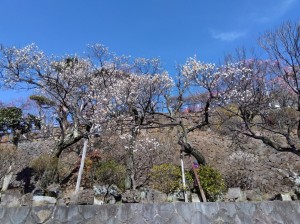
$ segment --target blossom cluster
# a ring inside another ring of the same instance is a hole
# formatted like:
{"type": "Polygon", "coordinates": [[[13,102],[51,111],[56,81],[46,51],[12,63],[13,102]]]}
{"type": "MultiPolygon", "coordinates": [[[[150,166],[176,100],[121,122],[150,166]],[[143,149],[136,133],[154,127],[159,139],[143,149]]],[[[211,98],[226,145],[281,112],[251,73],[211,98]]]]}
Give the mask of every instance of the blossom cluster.
{"type": "Polygon", "coordinates": [[[229,157],[230,160],[237,162],[244,162],[253,163],[258,162],[259,158],[259,157],[251,153],[242,151],[235,151],[237,152],[233,152],[229,157]]]}

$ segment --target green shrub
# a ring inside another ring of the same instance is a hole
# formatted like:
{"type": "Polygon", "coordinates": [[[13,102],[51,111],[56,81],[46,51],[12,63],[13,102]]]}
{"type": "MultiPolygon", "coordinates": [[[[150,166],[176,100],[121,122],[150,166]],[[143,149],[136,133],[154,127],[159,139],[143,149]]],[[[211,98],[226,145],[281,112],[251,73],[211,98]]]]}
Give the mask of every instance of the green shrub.
{"type": "Polygon", "coordinates": [[[216,201],[225,192],[226,188],[225,180],[224,179],[219,171],[209,166],[201,166],[201,167],[198,171],[198,173],[200,180],[202,186],[206,196],[209,201],[216,201]]]}
{"type": "MultiPolygon", "coordinates": [[[[159,165],[153,166],[153,167],[150,172],[151,184],[152,187],[167,194],[179,189],[182,189],[182,179],[181,168],[172,164],[161,164],[163,165],[159,165]]],[[[189,187],[192,182],[192,177],[190,173],[189,172],[185,172],[186,179],[187,185],[189,187]]]]}
{"type": "MultiPolygon", "coordinates": [[[[93,165],[94,177],[95,181],[105,184],[111,185],[113,184],[117,185],[120,189],[124,190],[125,186],[126,169],[124,165],[118,164],[116,161],[112,160],[107,160],[109,161],[104,161],[97,164],[97,166],[93,165]]],[[[92,163],[88,165],[92,166],[92,163]]]]}
{"type": "Polygon", "coordinates": [[[50,156],[52,155],[46,154],[41,154],[41,155],[31,161],[30,166],[33,170],[36,176],[42,176],[45,171],[50,168],[51,170],[55,164],[54,163],[54,159],[50,156]]]}
{"type": "Polygon", "coordinates": [[[41,154],[40,156],[31,161],[30,165],[29,165],[33,170],[35,175],[39,180],[40,178],[40,184],[42,188],[46,188],[49,184],[55,182],[57,177],[57,172],[58,160],[57,158],[53,158],[51,155],[47,154],[41,154]]]}

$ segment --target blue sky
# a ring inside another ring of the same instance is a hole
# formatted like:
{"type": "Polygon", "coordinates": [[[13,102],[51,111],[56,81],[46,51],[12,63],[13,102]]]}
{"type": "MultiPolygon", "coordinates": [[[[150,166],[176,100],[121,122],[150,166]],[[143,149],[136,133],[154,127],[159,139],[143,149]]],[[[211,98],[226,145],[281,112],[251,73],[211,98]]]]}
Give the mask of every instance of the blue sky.
{"type": "MultiPolygon", "coordinates": [[[[196,55],[201,61],[216,62],[222,61],[225,54],[232,52],[238,47],[244,46],[249,49],[256,46],[258,36],[264,32],[277,26],[286,20],[299,21],[300,2],[296,0],[174,0],[91,0],[84,1],[73,0],[0,0],[0,6],[0,43],[6,46],[13,46],[22,47],[33,42],[48,54],[62,55],[67,54],[81,54],[89,43],[102,43],[118,54],[130,55],[134,57],[160,57],[167,70],[174,75],[174,66],[178,63],[183,63],[189,57],[196,55]]],[[[21,95],[15,92],[0,92],[2,101],[9,101],[21,95]]]]}

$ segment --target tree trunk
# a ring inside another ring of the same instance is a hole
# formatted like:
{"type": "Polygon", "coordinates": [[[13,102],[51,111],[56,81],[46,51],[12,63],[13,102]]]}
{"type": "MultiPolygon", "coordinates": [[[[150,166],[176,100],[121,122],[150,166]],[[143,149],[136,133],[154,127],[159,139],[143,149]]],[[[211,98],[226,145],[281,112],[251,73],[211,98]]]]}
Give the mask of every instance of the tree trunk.
{"type": "Polygon", "coordinates": [[[299,140],[300,138],[300,120],[299,118],[297,129],[297,134],[299,140]]]}
{"type": "Polygon", "coordinates": [[[209,99],[206,103],[205,109],[204,112],[204,121],[206,125],[209,124],[209,111],[210,105],[210,101],[209,99]]]}
{"type": "Polygon", "coordinates": [[[50,183],[53,183],[58,182],[58,174],[57,170],[58,162],[60,156],[64,149],[76,143],[84,137],[85,135],[79,132],[78,130],[74,129],[73,131],[64,136],[64,138],[60,140],[60,141],[52,150],[52,159],[51,163],[53,163],[44,173],[40,180],[39,179],[39,184],[42,188],[46,188],[50,183]]]}
{"type": "Polygon", "coordinates": [[[21,131],[22,130],[16,130],[12,132],[12,136],[13,134],[12,138],[12,142],[15,147],[18,148],[18,144],[20,139],[21,131]]]}
{"type": "Polygon", "coordinates": [[[133,151],[129,152],[128,152],[127,156],[126,165],[126,171],[125,188],[127,190],[131,189],[135,189],[136,188],[135,184],[135,180],[134,175],[135,177],[134,170],[134,158],[133,151]]]}
{"type": "Polygon", "coordinates": [[[64,149],[65,149],[70,146],[74,144],[80,140],[84,137],[84,134],[78,132],[80,131],[77,130],[73,130],[73,131],[65,136],[55,147],[52,151],[53,157],[59,158],[64,149]]]}
{"type": "Polygon", "coordinates": [[[182,146],[182,150],[186,153],[192,155],[196,159],[198,163],[202,165],[206,165],[206,162],[204,157],[201,152],[200,152],[189,144],[190,143],[186,143],[181,140],[177,143],[182,146]]]}
{"type": "MultiPolygon", "coordinates": [[[[182,123],[180,121],[180,125],[182,129],[182,134],[179,139],[178,143],[181,147],[182,148],[181,150],[186,153],[190,155],[194,156],[194,157],[197,161],[199,164],[206,165],[206,162],[204,157],[201,152],[200,152],[196,149],[189,144],[191,143],[188,143],[188,132],[190,132],[194,130],[196,127],[197,129],[199,125],[196,126],[187,130],[186,129],[182,123]]],[[[201,127],[207,125],[205,122],[204,124],[200,124],[201,127]]]]}
{"type": "Polygon", "coordinates": [[[138,133],[138,127],[134,127],[132,130],[132,133],[131,138],[129,143],[129,147],[127,155],[126,164],[126,170],[127,170],[125,182],[125,189],[135,189],[136,187],[135,177],[134,162],[134,152],[135,144],[138,133]]]}

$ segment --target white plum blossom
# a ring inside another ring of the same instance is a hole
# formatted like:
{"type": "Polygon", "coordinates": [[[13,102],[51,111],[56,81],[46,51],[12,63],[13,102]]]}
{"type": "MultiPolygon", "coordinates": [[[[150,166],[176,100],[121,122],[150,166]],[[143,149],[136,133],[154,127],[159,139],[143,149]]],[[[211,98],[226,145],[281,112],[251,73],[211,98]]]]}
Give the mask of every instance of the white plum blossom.
{"type": "Polygon", "coordinates": [[[243,151],[235,151],[237,152],[233,152],[229,157],[230,160],[237,162],[245,162],[254,163],[259,161],[259,157],[256,155],[255,154],[243,151]]]}
{"type": "MultiPolygon", "coordinates": [[[[133,147],[133,152],[136,153],[147,153],[150,151],[159,149],[160,145],[156,138],[151,137],[145,130],[142,130],[140,134],[133,147]]],[[[132,135],[128,134],[129,133],[125,133],[119,136],[119,137],[122,142],[123,140],[123,144],[125,149],[129,149],[130,147],[130,142],[132,139],[132,135]]]]}
{"type": "Polygon", "coordinates": [[[184,77],[186,77],[189,82],[191,82],[211,92],[217,90],[220,80],[220,73],[217,68],[215,64],[211,63],[205,63],[197,60],[195,55],[195,57],[191,58],[190,57],[182,67],[182,73],[184,77]]]}
{"type": "Polygon", "coordinates": [[[222,98],[226,104],[234,103],[243,104],[248,104],[256,100],[257,100],[258,94],[261,94],[265,88],[266,79],[265,74],[259,73],[248,64],[248,65],[243,62],[236,63],[229,63],[224,66],[220,67],[221,78],[222,76],[223,93],[221,94],[222,98]]]}
{"type": "Polygon", "coordinates": [[[47,56],[33,44],[21,48],[13,47],[9,48],[1,48],[0,56],[1,77],[7,87],[11,87],[15,85],[24,86],[37,89],[39,93],[52,100],[55,104],[55,112],[53,113],[60,122],[64,123],[64,131],[71,126],[78,128],[82,125],[86,125],[98,127],[116,117],[129,115],[133,106],[139,111],[147,112],[154,109],[163,101],[162,96],[167,90],[173,86],[173,80],[168,74],[162,70],[159,59],[147,59],[141,58],[130,61],[130,58],[125,56],[117,56],[102,45],[96,44],[88,46],[90,54],[86,57],[80,57],[76,55],[68,55],[61,57],[47,56]]]}

